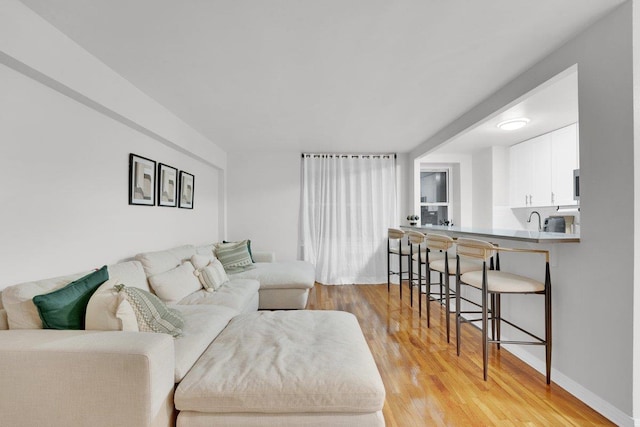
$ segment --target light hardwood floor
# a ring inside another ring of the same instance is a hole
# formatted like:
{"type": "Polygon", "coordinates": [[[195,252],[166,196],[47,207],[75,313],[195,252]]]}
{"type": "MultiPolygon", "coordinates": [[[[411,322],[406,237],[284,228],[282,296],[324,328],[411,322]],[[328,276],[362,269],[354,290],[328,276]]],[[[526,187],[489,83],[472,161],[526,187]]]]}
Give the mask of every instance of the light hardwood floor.
{"type": "Polygon", "coordinates": [[[391,287],[391,292],[387,293],[387,285],[327,286],[316,284],[310,295],[308,309],[348,311],[356,315],[375,359],[386,388],[386,402],[383,411],[387,426],[401,427],[434,425],[453,426],[569,426],[614,425],[554,383],[547,387],[543,376],[504,349],[497,351],[494,345],[490,355],[489,381],[482,380],[482,365],[480,331],[469,324],[462,326],[463,351],[459,358],[456,354],[453,315],[451,343],[446,343],[444,324],[444,312],[437,303],[432,303],[431,327],[427,329],[425,317],[419,318],[417,307],[417,290],[414,296],[414,308],[410,307],[408,287],[404,286],[402,303],[399,298],[397,285],[391,287]]]}

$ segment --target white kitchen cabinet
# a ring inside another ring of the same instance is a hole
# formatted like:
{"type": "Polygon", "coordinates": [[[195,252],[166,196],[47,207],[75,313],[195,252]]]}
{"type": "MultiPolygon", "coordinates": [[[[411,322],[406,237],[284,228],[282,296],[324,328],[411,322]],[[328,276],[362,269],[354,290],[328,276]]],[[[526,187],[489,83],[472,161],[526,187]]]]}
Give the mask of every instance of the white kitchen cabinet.
{"type": "Polygon", "coordinates": [[[579,168],[578,156],[577,123],[555,131],[551,133],[551,153],[552,205],[573,205],[578,203],[573,198],[573,170],[579,168]]]}
{"type": "Polygon", "coordinates": [[[510,207],[538,207],[558,205],[572,205],[577,203],[573,200],[573,170],[578,168],[578,151],[577,123],[523,142],[510,147],[510,207]]]}
{"type": "Polygon", "coordinates": [[[546,134],[515,145],[510,148],[510,206],[515,207],[529,207],[551,205],[551,134],[546,134]]]}

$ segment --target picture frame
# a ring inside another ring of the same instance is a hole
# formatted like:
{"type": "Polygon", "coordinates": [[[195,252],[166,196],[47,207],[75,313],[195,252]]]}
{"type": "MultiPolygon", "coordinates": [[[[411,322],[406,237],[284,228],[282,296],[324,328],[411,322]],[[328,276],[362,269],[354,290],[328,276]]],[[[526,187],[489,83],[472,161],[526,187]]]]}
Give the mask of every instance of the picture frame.
{"type": "Polygon", "coordinates": [[[178,183],[178,169],[163,163],[158,163],[158,179],[157,192],[158,206],[171,207],[177,207],[178,183]]]}
{"type": "Polygon", "coordinates": [[[193,209],[194,203],[194,189],[195,179],[194,175],[188,173],[184,171],[180,171],[179,188],[179,195],[178,199],[179,203],[179,208],[188,209],[193,209]]]}
{"type": "Polygon", "coordinates": [[[156,184],[156,161],[131,153],[129,159],[129,204],[134,205],[155,206],[156,184]]]}

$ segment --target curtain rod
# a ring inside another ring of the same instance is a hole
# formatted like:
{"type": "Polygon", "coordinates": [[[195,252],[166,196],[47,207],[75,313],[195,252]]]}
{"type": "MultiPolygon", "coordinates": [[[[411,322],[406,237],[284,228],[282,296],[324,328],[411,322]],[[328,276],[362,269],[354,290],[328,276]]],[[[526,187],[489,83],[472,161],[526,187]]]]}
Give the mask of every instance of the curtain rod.
{"type": "Polygon", "coordinates": [[[331,158],[335,157],[342,158],[374,158],[389,157],[393,156],[394,159],[398,158],[396,153],[380,153],[362,154],[340,153],[301,153],[301,158],[309,157],[313,157],[318,158],[327,157],[331,158]]]}

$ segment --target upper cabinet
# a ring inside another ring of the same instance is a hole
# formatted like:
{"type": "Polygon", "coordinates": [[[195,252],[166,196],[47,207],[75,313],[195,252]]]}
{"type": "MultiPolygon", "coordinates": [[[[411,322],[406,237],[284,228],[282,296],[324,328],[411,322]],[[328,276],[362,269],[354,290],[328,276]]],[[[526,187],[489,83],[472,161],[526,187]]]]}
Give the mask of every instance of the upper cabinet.
{"type": "Polygon", "coordinates": [[[524,207],[550,205],[551,179],[551,134],[545,134],[510,147],[510,203],[512,207],[524,207]]]}
{"type": "Polygon", "coordinates": [[[577,125],[574,124],[515,145],[510,148],[510,206],[515,207],[537,207],[559,205],[572,205],[576,203],[573,199],[573,170],[578,168],[578,152],[577,125]]]}
{"type": "Polygon", "coordinates": [[[552,205],[572,205],[577,203],[573,197],[573,171],[579,167],[577,127],[577,123],[555,131],[551,133],[552,143],[551,159],[552,201],[552,205]]]}

